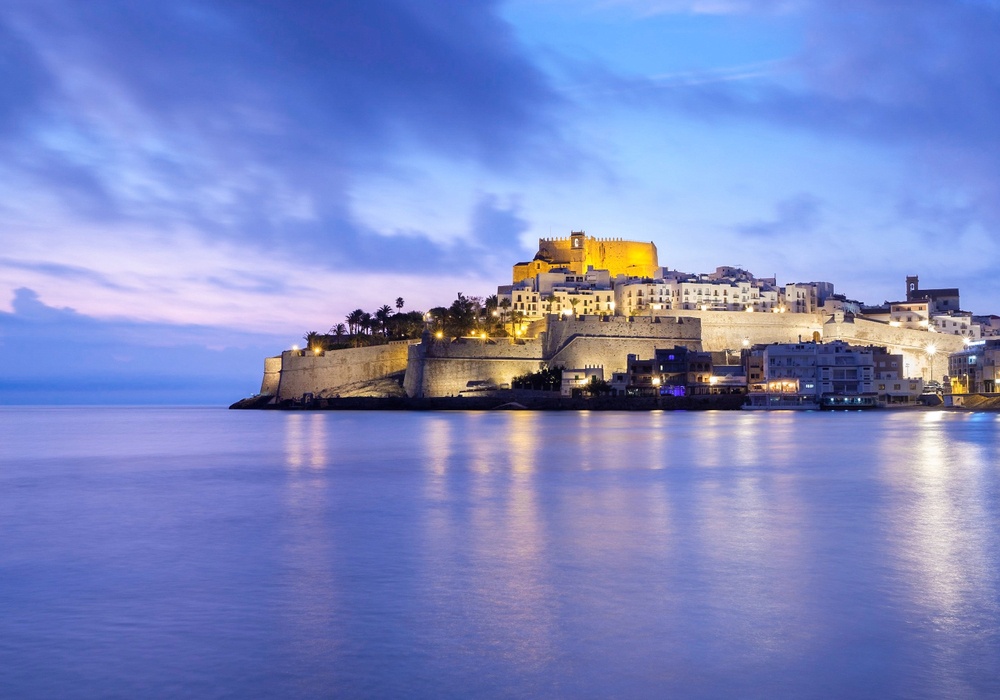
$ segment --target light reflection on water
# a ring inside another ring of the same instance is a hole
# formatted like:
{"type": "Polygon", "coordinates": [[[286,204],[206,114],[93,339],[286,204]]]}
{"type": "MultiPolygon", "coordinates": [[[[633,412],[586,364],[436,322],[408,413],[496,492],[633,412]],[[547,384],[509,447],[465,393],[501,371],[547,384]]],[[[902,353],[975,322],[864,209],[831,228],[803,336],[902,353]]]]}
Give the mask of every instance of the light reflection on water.
{"type": "Polygon", "coordinates": [[[272,413],[165,410],[1,411],[0,504],[0,697],[523,697],[994,697],[1000,695],[1000,460],[998,416],[936,412],[850,413],[272,413]]]}

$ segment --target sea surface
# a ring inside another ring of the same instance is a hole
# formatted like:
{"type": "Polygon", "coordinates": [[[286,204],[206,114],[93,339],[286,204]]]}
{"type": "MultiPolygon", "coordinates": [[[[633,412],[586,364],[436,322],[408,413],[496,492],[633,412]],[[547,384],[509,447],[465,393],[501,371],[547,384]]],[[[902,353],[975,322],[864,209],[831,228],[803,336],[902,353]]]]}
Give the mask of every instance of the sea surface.
{"type": "Polygon", "coordinates": [[[17,408],[0,408],[0,698],[998,698],[1000,686],[1000,416],[923,410],[862,413],[635,412],[258,412],[205,408],[17,408]]]}

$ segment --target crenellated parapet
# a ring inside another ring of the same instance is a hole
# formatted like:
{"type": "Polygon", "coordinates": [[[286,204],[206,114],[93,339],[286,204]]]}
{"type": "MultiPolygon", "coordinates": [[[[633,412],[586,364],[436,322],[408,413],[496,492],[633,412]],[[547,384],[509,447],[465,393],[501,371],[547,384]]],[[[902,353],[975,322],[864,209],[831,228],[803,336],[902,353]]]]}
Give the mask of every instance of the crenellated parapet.
{"type": "Polygon", "coordinates": [[[589,267],[608,270],[612,277],[621,274],[637,277],[652,277],[658,268],[658,255],[656,247],[652,242],[640,242],[611,237],[595,238],[580,231],[571,233],[569,237],[539,239],[538,251],[531,261],[517,263],[513,267],[512,279],[514,284],[556,268],[566,268],[578,274],[584,274],[589,267]]]}

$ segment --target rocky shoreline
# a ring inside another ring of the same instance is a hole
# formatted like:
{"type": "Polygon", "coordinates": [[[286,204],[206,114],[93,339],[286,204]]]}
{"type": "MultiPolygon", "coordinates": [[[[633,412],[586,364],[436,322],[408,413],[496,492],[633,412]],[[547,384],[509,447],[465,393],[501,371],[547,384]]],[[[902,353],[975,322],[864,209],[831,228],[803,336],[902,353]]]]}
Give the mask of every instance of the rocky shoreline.
{"type": "Polygon", "coordinates": [[[526,397],[525,392],[512,392],[507,396],[502,391],[488,395],[474,396],[419,398],[397,397],[360,397],[322,398],[305,401],[287,401],[271,404],[272,397],[266,396],[251,397],[232,404],[230,409],[287,410],[393,410],[416,411],[468,410],[522,410],[549,411],[588,410],[611,411],[688,410],[739,410],[743,401],[742,395],[719,395],[680,397],[565,397],[550,395],[526,397]]]}

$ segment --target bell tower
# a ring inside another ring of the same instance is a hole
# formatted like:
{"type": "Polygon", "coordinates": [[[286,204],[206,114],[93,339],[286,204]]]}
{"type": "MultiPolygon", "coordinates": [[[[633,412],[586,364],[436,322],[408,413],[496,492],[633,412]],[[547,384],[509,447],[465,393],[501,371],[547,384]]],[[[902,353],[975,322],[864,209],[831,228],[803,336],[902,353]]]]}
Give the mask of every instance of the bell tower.
{"type": "Polygon", "coordinates": [[[916,296],[919,289],[919,283],[918,276],[914,275],[915,276],[907,276],[906,281],[906,300],[910,301],[916,296]]]}
{"type": "Polygon", "coordinates": [[[570,261],[570,268],[575,272],[579,274],[583,273],[586,269],[585,262],[587,258],[587,244],[585,231],[572,231],[570,238],[570,251],[569,255],[570,261]]]}

